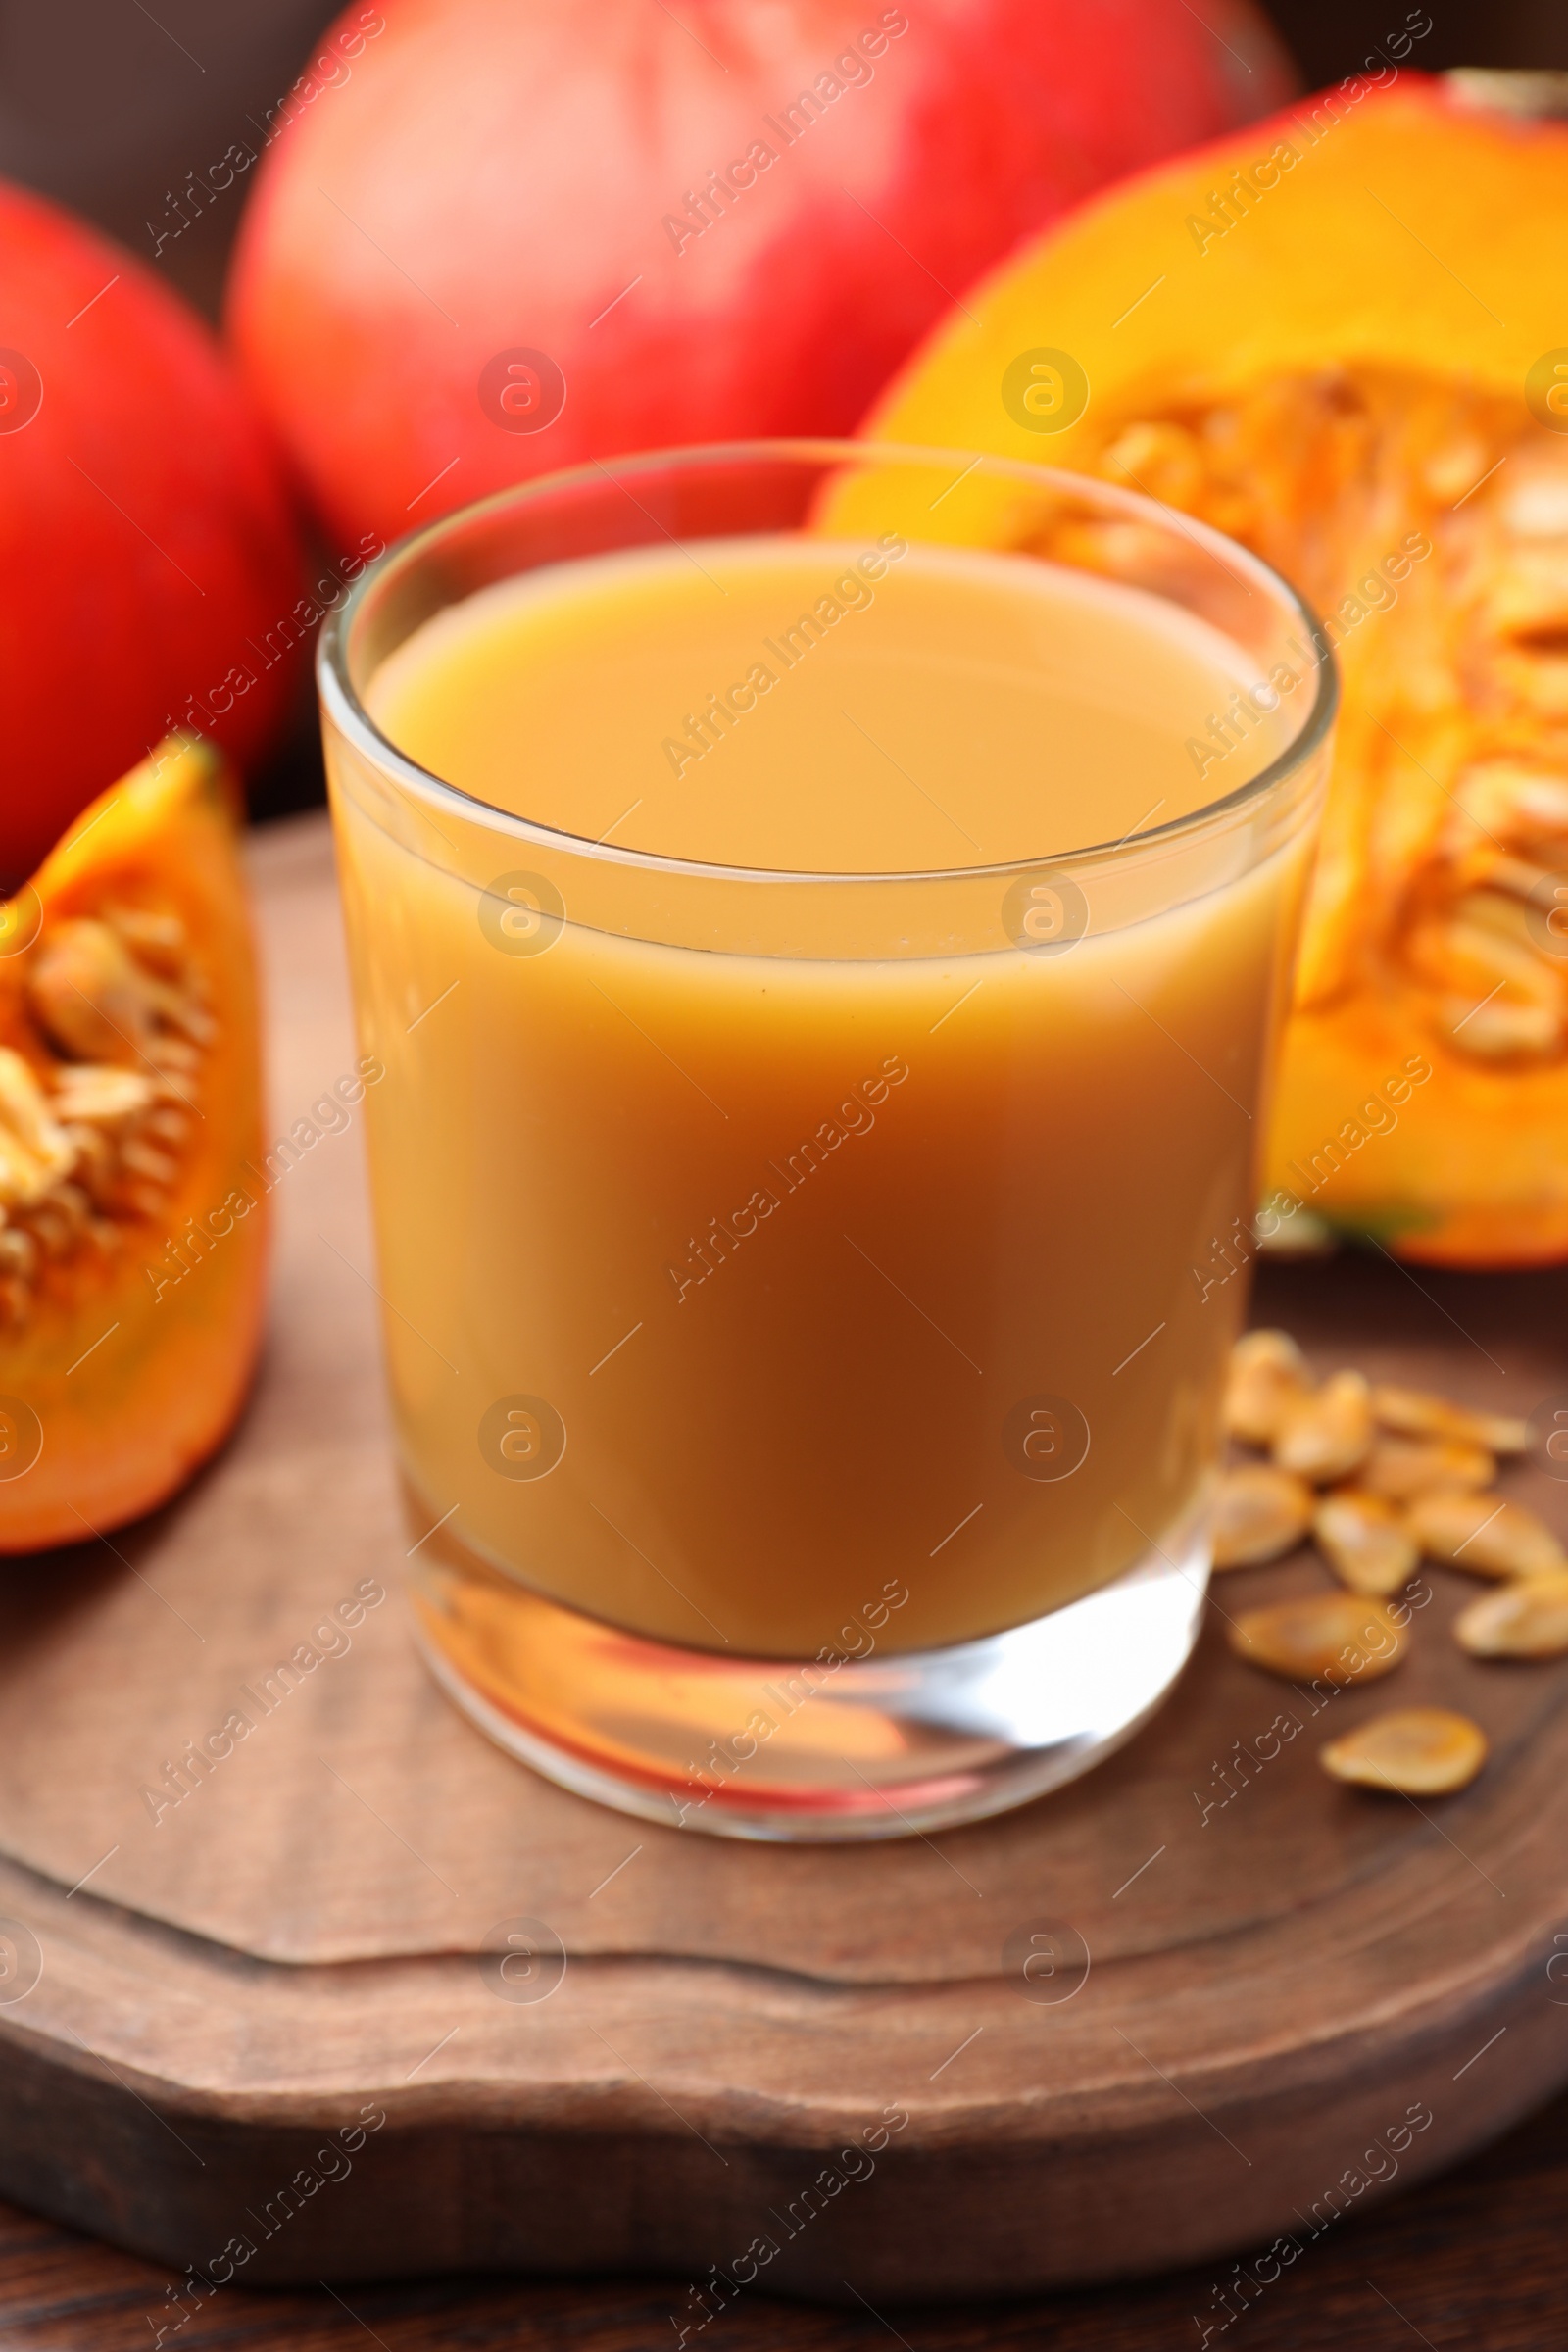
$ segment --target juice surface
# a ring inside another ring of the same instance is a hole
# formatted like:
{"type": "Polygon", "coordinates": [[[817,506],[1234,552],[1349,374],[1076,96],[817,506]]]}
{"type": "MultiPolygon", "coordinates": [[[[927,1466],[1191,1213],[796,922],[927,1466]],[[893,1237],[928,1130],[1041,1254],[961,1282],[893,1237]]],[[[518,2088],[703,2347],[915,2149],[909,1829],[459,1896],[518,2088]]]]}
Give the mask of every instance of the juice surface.
{"type": "MultiPolygon", "coordinates": [[[[897,1584],[879,1648],[934,1647],[1022,1623],[1110,1579],[1190,1518],[1215,1457],[1218,1387],[1243,1301],[1215,1248],[1251,1222],[1257,1108],[1283,1001],[1305,851],[1299,840],[1185,906],[1044,957],[1016,949],[877,961],[699,952],[565,923],[545,954],[499,953],[473,885],[396,840],[335,776],[339,849],[365,1047],[387,1065],[367,1102],[393,1397],[416,1507],[447,1527],[414,1564],[467,1558],[614,1624],[688,1646],[792,1659],[863,1643],[863,1610],[897,1584]]],[[[781,539],[640,552],[508,582],[425,623],[370,682],[370,710],[399,748],[459,788],[574,835],[704,861],[863,873],[1049,856],[1157,824],[1243,782],[1274,747],[1263,725],[1201,786],[1184,746],[1249,673],[1239,648],[1137,594],[1044,565],[887,541],[872,550],[781,539]]],[[[520,863],[515,841],[497,840],[496,869],[520,863]]]]}
{"type": "Polygon", "coordinates": [[[903,871],[1005,863],[1110,843],[1206,805],[1258,769],[1283,736],[1284,715],[1252,716],[1252,735],[1205,784],[1188,750],[1248,675],[1241,652],[1204,623],[1150,597],[1051,564],[969,550],[908,545],[890,534],[887,545],[758,538],[643,550],[528,574],[481,592],[424,624],[377,672],[367,701],[383,731],[425,768],[488,804],[578,837],[703,862],[802,871],[903,871]]]}

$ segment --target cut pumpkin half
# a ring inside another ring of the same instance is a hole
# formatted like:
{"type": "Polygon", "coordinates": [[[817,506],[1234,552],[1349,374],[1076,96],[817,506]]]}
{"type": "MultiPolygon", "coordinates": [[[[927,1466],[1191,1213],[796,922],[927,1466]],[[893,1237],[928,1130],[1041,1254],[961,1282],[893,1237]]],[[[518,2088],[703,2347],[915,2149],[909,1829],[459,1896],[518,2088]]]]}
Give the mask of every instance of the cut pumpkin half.
{"type": "Polygon", "coordinates": [[[1338,753],[1266,1157],[1265,1186],[1332,1229],[1369,1234],[1415,1260],[1475,1265],[1524,1264],[1568,1256],[1568,124],[1551,118],[1568,87],[1553,76],[1466,74],[1379,88],[1357,78],[1097,199],[993,274],[905,370],[863,429],[876,439],[986,450],[1091,472],[1160,499],[1232,534],[1286,574],[1324,617],[1345,678],[1338,753]]]}
{"type": "Polygon", "coordinates": [[[29,883],[0,909],[0,1551],[17,1552],[91,1540],[165,1500],[220,1444],[238,1412],[254,1362],[262,1309],[267,1215],[263,1187],[245,1164],[258,1156],[260,1078],[255,974],[232,788],[217,757],[203,746],[173,740],[87,809],[29,883]]]}

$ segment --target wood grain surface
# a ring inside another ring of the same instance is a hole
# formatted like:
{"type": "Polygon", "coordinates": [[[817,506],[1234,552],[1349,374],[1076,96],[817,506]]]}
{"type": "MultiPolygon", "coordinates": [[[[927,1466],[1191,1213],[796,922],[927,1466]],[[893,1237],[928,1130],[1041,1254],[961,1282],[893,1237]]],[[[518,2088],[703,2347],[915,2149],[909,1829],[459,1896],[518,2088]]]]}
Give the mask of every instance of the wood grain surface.
{"type": "MultiPolygon", "coordinates": [[[[1568,2080],[1568,1989],[1547,1973],[1568,1942],[1566,1667],[1484,1668],[1452,1645],[1446,1625],[1475,1586],[1432,1571],[1398,1698],[1461,1704],[1493,1737],[1494,1762],[1463,1797],[1424,1808],[1333,1786],[1314,1763],[1320,1740],[1389,1703],[1396,1685],[1346,1693],[1322,1710],[1237,1663],[1222,1643],[1223,1611],[1324,1582],[1311,1560],[1223,1579],[1200,1653],[1172,1701],[1133,1745],[1079,1785],[1001,1822],[865,1850],[739,1846],[632,1823],[557,1790],[494,1752],[441,1697],[413,1654],[397,1574],[409,1540],[396,1511],[375,1346],[376,1301],[356,1125],[322,1135],[279,1184],[274,1327],[253,1405],[226,1455],[169,1512],[107,1543],[9,1568],[0,1584],[0,1912],[35,1940],[43,1972],[25,1998],[0,2004],[0,2188],[130,2246],[210,2271],[224,2251],[243,2284],[460,2269],[682,2273],[680,2313],[693,2328],[758,2239],[776,2245],[758,2277],[791,2293],[882,2301],[1082,2280],[1205,2259],[1221,2288],[1232,2253],[1294,2233],[1261,2299],[1288,2302],[1359,2210],[1459,2156],[1568,2080]],[[502,1981],[494,1948],[518,1919],[541,1921],[562,1968],[521,1990],[502,1981]],[[1040,2001],[1018,1973],[1014,1938],[1045,1924],[1058,1936],[1061,1997],[1040,2001]],[[239,1707],[252,1730],[184,1795],[169,1769],[239,1707]],[[1259,1765],[1258,1739],[1288,1706],[1301,1731],[1259,1765]]],[[[1522,1413],[1568,1383],[1562,1277],[1442,1278],[1362,1256],[1267,1276],[1258,1301],[1315,1352],[1522,1413]]],[[[274,1131],[305,1117],[354,1059],[323,826],[277,827],[256,850],[272,1012],[274,1131]]],[[[1528,1469],[1509,1484],[1562,1526],[1568,1490],[1528,1469]]]]}
{"type": "MultiPolygon", "coordinates": [[[[1344,2223],[1209,2341],[1229,2352],[1554,2352],[1568,2336],[1568,2101],[1558,2102],[1449,2175],[1344,2223]]],[[[261,2294],[234,2287],[203,2301],[165,2342],[192,2352],[362,2352],[370,2341],[394,2352],[669,2352],[687,2297],[686,2279],[551,2283],[446,2278],[408,2285],[313,2282],[300,2292],[261,2294]]],[[[892,2296],[869,2310],[846,2295],[847,2310],[787,2303],[759,2295],[738,2303],[696,2341],[718,2352],[1190,2352],[1235,2274],[1229,2263],[1107,2288],[1006,2301],[1008,2278],[988,2281],[987,2299],[934,2309],[892,2296]]],[[[78,2237],[57,2226],[0,2206],[0,2340],[10,2352],[144,2352],[174,2303],[176,2274],[78,2237]]]]}

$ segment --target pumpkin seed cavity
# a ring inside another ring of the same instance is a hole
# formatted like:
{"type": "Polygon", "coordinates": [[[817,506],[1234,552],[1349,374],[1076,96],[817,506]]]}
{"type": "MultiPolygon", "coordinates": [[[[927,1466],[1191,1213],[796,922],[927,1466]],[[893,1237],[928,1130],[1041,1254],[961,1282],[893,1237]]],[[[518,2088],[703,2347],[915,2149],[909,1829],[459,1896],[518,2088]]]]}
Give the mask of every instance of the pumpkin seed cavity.
{"type": "Polygon", "coordinates": [[[118,1252],[132,1226],[163,1216],[186,1159],[200,1112],[198,1095],[202,1056],[217,1035],[202,975],[177,913],[154,907],[108,906],[99,914],[47,921],[23,956],[16,1004],[24,1017],[14,1043],[0,1048],[0,1329],[25,1327],[47,1295],[58,1295],[80,1267],[118,1252]]]}
{"type": "Polygon", "coordinates": [[[1448,1052],[1479,1064],[1550,1062],[1568,1051],[1568,920],[1556,885],[1568,868],[1568,448],[1526,416],[1518,399],[1386,368],[1340,366],[1276,377],[1214,404],[1183,406],[1123,425],[1100,452],[1095,470],[1215,525],[1270,562],[1335,623],[1336,655],[1355,687],[1342,728],[1341,784],[1325,829],[1303,952],[1298,1001],[1318,1005],[1360,986],[1408,1004],[1448,1052]]]}

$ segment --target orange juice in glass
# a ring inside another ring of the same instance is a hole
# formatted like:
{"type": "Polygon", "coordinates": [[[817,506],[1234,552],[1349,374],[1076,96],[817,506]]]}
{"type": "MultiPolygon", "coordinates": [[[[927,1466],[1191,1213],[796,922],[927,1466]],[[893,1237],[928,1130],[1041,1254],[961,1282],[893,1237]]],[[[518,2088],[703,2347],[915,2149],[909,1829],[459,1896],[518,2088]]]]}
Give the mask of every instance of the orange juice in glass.
{"type": "Polygon", "coordinates": [[[368,1125],[386,1348],[415,1552],[415,1605],[429,1660],[455,1698],[511,1750],[570,1787],[655,1818],[735,1835],[834,1838],[896,1834],[995,1811],[1065,1780],[1132,1733],[1181,1671],[1202,1608],[1220,1387],[1242,1288],[1210,1281],[1216,1244],[1251,1227],[1258,1136],[1327,759],[1333,675],[1292,592],[1243,551],[1143,500],[1029,466],[847,446],[765,445],[656,457],[526,486],[433,527],[368,574],[323,648],[322,705],[362,1042],[387,1065],[368,1125]]]}

